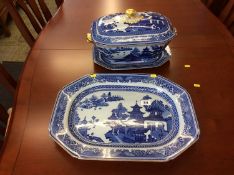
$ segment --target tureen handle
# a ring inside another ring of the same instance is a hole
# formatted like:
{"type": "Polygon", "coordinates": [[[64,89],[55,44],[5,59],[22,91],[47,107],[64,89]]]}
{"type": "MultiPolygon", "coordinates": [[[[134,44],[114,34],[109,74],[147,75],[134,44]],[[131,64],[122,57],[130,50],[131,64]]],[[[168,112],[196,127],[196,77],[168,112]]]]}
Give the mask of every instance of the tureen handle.
{"type": "Polygon", "coordinates": [[[91,43],[92,42],[93,42],[91,33],[87,33],[86,38],[87,38],[87,42],[91,43]]]}

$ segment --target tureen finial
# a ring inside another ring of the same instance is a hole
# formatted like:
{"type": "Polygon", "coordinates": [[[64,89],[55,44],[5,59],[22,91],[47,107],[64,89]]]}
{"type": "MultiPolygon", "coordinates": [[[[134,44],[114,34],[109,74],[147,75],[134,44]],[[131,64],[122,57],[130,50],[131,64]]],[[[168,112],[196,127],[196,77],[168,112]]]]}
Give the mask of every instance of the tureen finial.
{"type": "Polygon", "coordinates": [[[127,9],[125,12],[128,17],[132,17],[135,16],[136,12],[136,10],[132,9],[127,9]]]}

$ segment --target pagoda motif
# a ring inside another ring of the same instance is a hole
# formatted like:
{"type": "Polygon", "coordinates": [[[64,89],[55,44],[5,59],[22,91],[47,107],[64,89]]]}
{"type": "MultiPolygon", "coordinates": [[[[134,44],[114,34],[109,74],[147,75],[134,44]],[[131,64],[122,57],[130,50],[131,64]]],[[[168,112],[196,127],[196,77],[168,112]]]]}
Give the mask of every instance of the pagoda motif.
{"type": "MultiPolygon", "coordinates": [[[[112,109],[111,113],[107,119],[104,124],[110,128],[104,135],[99,137],[93,130],[96,126],[99,120],[96,116],[90,116],[88,121],[85,116],[83,120],[79,121],[79,125],[80,125],[78,129],[80,134],[84,137],[90,140],[94,140],[97,142],[104,142],[104,140],[108,140],[109,142],[118,143],[124,142],[127,143],[144,143],[155,142],[160,140],[166,137],[172,128],[172,124],[171,109],[160,100],[154,100],[149,96],[145,96],[140,100],[149,100],[149,104],[140,106],[137,101],[134,105],[127,108],[123,103],[119,103],[116,108],[112,109]]],[[[105,101],[112,100],[112,97],[116,98],[118,96],[112,96],[110,92],[101,96],[105,101]]],[[[91,98],[94,99],[94,97],[91,98]]]]}
{"type": "Polygon", "coordinates": [[[143,114],[144,116],[144,112],[141,111],[142,106],[141,108],[137,103],[136,101],[136,104],[133,106],[131,106],[132,110],[131,112],[127,112],[130,114],[129,118],[132,119],[134,119],[138,121],[143,121],[144,119],[143,114]]]}

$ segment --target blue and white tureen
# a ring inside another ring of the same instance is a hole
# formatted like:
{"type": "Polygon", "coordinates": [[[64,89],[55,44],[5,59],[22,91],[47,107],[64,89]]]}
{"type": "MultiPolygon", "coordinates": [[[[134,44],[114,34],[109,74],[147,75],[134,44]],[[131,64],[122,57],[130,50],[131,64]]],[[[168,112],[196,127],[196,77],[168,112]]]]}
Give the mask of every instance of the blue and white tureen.
{"type": "Polygon", "coordinates": [[[173,159],[179,155],[195,142],[198,138],[199,134],[199,128],[195,113],[190,96],[182,87],[160,76],[144,74],[92,74],[84,77],[64,87],[58,95],[50,123],[49,130],[51,137],[63,148],[74,157],[81,159],[104,160],[143,161],[167,161],[173,159]]]}
{"type": "Polygon", "coordinates": [[[87,40],[94,43],[94,47],[93,52],[94,62],[100,65],[109,69],[117,70],[122,69],[135,69],[151,67],[156,67],[160,66],[169,60],[170,55],[170,49],[166,48],[168,44],[176,34],[176,30],[171,24],[167,17],[155,12],[137,12],[133,9],[129,9],[124,13],[117,13],[102,17],[92,23],[91,33],[87,33],[87,40]]]}

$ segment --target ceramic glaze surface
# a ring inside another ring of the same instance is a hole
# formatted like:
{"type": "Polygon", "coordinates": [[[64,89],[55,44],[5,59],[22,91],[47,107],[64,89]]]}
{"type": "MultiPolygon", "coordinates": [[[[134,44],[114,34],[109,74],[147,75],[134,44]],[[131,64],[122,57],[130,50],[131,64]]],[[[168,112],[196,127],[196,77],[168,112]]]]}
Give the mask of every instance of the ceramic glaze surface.
{"type": "Polygon", "coordinates": [[[176,34],[176,29],[172,27],[170,21],[164,16],[158,13],[154,12],[133,12],[135,13],[131,16],[125,13],[119,13],[113,14],[99,18],[98,20],[93,22],[91,32],[88,36],[89,40],[93,42],[94,46],[94,54],[93,55],[95,63],[96,63],[107,68],[114,69],[125,69],[155,67],[161,66],[164,63],[169,59],[166,55],[167,55],[165,49],[169,43],[176,34]],[[109,66],[103,65],[108,64],[109,66]]]}
{"type": "Polygon", "coordinates": [[[100,145],[100,144],[112,146],[114,143],[119,146],[124,146],[129,143],[139,144],[148,143],[163,143],[162,140],[165,142],[172,138],[178,131],[178,115],[175,109],[175,106],[170,98],[162,93],[147,95],[144,92],[147,88],[135,87],[128,87],[128,88],[120,86],[98,86],[93,89],[89,89],[89,91],[95,90],[95,92],[87,95],[80,101],[80,96],[77,96],[72,105],[69,117],[69,124],[71,132],[76,138],[88,143],[100,145]],[[103,88],[110,89],[110,91],[102,90],[103,88]],[[168,102],[162,98],[167,98],[168,102]]]}
{"type": "Polygon", "coordinates": [[[142,17],[142,19],[134,23],[129,23],[125,21],[130,18],[124,13],[118,13],[102,17],[93,23],[92,28],[92,33],[94,42],[104,45],[120,45],[124,44],[126,45],[135,44],[158,43],[166,43],[174,37],[176,32],[174,28],[171,25],[170,21],[164,16],[158,13],[154,12],[137,12],[137,15],[142,17]]]}
{"type": "Polygon", "coordinates": [[[157,48],[147,46],[147,47],[143,46],[142,47],[136,48],[129,48],[122,52],[123,51],[121,50],[126,48],[110,49],[95,47],[93,52],[94,62],[99,65],[108,69],[113,70],[123,70],[138,69],[147,68],[158,67],[162,65],[167,62],[170,58],[171,56],[171,52],[169,47],[166,47],[163,51],[159,53],[157,52],[157,48]]]}
{"type": "Polygon", "coordinates": [[[87,76],[66,86],[59,94],[55,106],[49,129],[51,137],[74,157],[85,159],[143,160],[166,161],[175,157],[198,139],[199,131],[197,122],[193,107],[189,95],[179,86],[159,76],[138,74],[139,75],[123,74],[94,74],[96,75],[87,76]]]}
{"type": "Polygon", "coordinates": [[[110,48],[106,48],[96,47],[95,49],[100,53],[103,58],[108,58],[108,60],[118,62],[120,63],[125,62],[133,63],[134,62],[150,62],[150,61],[155,59],[157,56],[161,54],[162,47],[154,46],[140,46],[136,47],[122,47],[110,48]]]}

